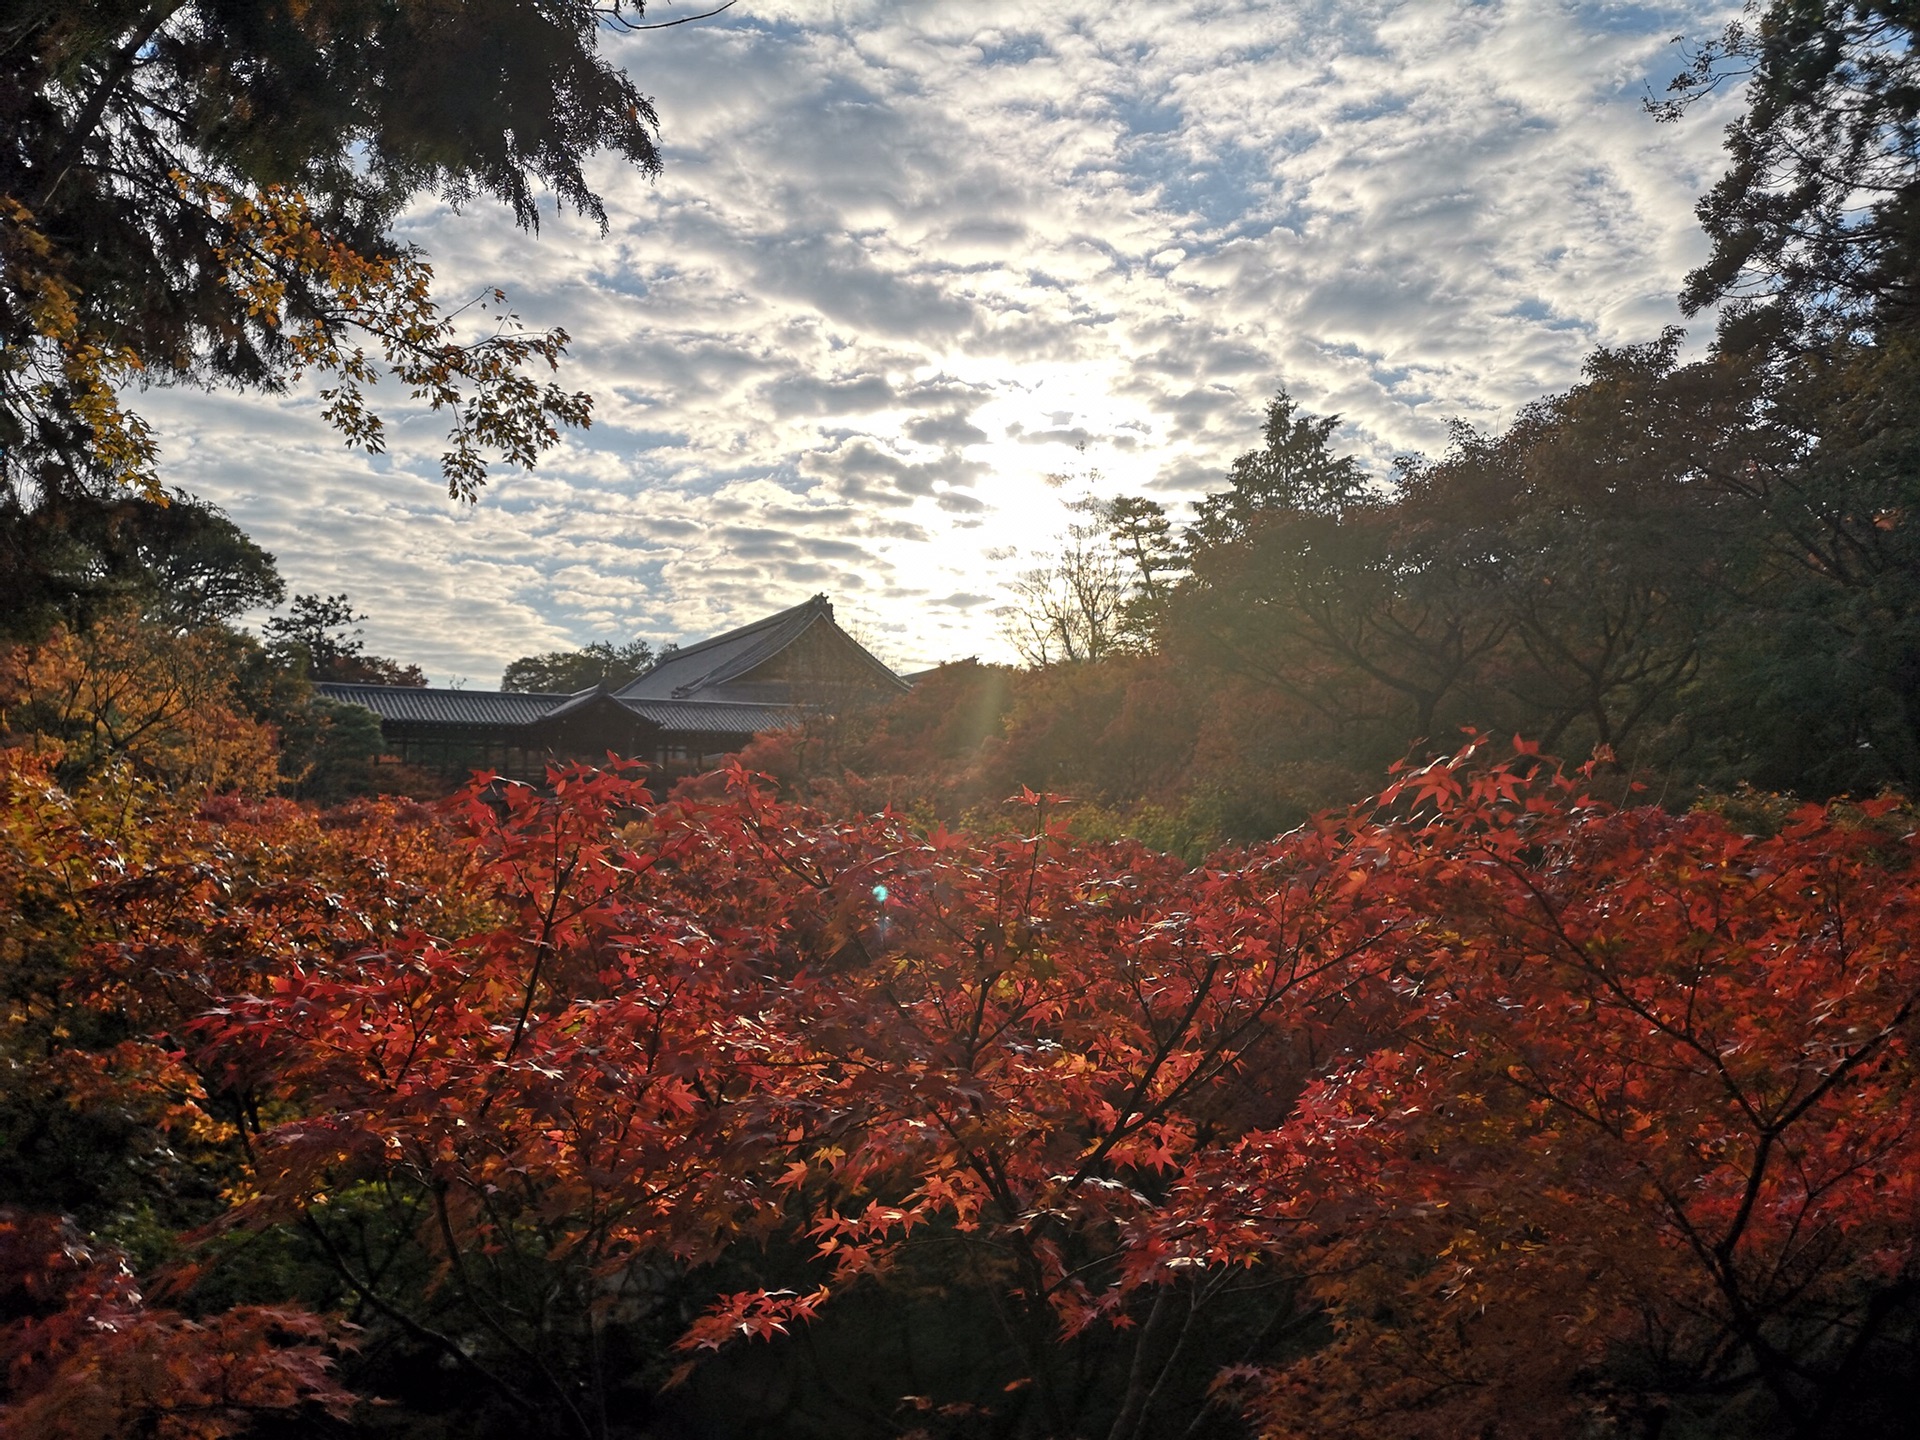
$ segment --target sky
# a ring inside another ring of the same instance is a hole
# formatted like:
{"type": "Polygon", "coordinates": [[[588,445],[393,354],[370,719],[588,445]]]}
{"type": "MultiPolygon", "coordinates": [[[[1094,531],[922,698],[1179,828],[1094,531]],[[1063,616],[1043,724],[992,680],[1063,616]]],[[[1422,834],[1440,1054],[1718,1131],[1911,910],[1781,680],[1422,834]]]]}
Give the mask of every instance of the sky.
{"type": "MultiPolygon", "coordinates": [[[[160,435],[163,480],[219,505],[277,557],[291,590],[349,594],[371,650],[421,665],[437,683],[491,687],[514,657],[605,640],[689,641],[825,592],[842,622],[902,671],[968,655],[1010,658],[999,615],[1010,581],[1058,546],[1080,495],[1148,494],[1180,518],[1257,439],[1265,404],[1282,385],[1310,412],[1344,417],[1337,442],[1383,476],[1395,454],[1444,450],[1451,420],[1498,429],[1529,401],[1572,384],[1594,347],[1647,341],[1681,319],[1672,296],[1705,249],[1691,209],[1722,169],[1720,143],[1739,96],[1725,93],[1677,125],[1655,125],[1641,104],[1682,66],[1675,36],[1705,40],[1729,19],[1729,5],[1559,0],[1116,3],[740,0],[715,19],[602,42],[656,103],[665,169],[655,182],[606,160],[591,168],[611,225],[548,210],[536,235],[487,205],[417,204],[401,232],[428,254],[448,304],[499,284],[527,324],[573,337],[560,379],[595,396],[595,419],[526,472],[499,468],[475,505],[448,500],[436,466],[445,426],[377,387],[392,428],[387,456],[351,452],[321,421],[315,383],[277,397],[166,390],[139,397],[160,435]]],[[[709,7],[655,0],[648,19],[671,20],[709,7]]]]}

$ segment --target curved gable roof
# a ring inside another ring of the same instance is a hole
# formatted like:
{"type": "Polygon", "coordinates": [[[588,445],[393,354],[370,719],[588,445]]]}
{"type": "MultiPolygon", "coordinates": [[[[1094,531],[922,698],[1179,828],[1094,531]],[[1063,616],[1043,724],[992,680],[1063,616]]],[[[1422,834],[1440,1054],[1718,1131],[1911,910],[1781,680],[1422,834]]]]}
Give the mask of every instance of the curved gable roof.
{"type": "Polygon", "coordinates": [[[616,692],[624,700],[696,699],[742,677],[796,643],[806,631],[824,624],[845,647],[869,668],[877,685],[904,690],[909,687],[835,623],[831,603],[821,594],[776,614],[667,654],[640,676],[616,692]]]}

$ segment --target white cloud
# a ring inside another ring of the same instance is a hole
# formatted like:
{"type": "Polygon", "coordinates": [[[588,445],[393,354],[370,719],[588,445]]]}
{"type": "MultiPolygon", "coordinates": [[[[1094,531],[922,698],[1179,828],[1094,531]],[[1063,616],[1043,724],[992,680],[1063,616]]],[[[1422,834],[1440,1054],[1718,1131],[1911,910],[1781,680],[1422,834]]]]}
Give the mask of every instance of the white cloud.
{"type": "Polygon", "coordinates": [[[375,648],[486,684],[516,654],[601,639],[693,637],[824,590],[901,664],[999,650],[989,599],[1069,517],[1048,472],[1099,470],[1103,487],[1190,500],[1254,440],[1265,399],[1284,381],[1308,408],[1345,415],[1344,439],[1371,462],[1442,443],[1449,418],[1498,425],[1529,399],[1570,382],[1593,345],[1644,340],[1678,317],[1670,296],[1702,251],[1690,206],[1716,173],[1722,110],[1657,129],[1638,105],[1677,65],[1667,37],[1716,29],[1726,4],[1383,3],[1114,5],[743,0],[718,20],[615,42],[662,113],[668,169],[656,184],[599,163],[611,232],[559,215],[529,238],[498,213],[423,205],[409,222],[450,298],[502,283],[529,324],[564,326],[574,339],[565,381],[597,395],[596,422],[525,475],[501,473],[472,511],[445,502],[435,478],[440,431],[433,416],[397,416],[390,460],[348,454],[320,423],[311,389],[285,398],[152,395],[168,479],[220,502],[277,554],[294,588],[351,593],[375,648]]]}

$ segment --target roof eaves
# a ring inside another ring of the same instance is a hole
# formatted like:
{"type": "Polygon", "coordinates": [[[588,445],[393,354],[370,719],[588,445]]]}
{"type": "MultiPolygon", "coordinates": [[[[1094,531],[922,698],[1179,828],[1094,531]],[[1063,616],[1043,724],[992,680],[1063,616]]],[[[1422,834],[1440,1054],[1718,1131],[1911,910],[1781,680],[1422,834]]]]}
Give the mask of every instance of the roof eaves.
{"type": "Polygon", "coordinates": [[[594,686],[568,695],[563,701],[540,716],[539,720],[543,722],[575,713],[590,707],[595,701],[603,697],[611,699],[613,695],[603,680],[594,686]]]}

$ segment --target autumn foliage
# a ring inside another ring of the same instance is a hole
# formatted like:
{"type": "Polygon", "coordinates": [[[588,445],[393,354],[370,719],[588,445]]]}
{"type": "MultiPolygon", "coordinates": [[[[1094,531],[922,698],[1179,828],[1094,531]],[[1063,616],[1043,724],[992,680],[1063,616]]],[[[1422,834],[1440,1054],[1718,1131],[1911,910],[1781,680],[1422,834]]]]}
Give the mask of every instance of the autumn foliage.
{"type": "Polygon", "coordinates": [[[330,1352],[339,1342],[320,1318],[296,1309],[237,1306],[201,1322],[147,1306],[122,1256],[89,1244],[72,1225],[54,1217],[22,1215],[0,1210],[0,1360],[5,1367],[9,1433],[70,1437],[139,1433],[171,1440],[213,1440],[243,1432],[262,1414],[310,1405],[344,1419],[357,1398],[336,1383],[330,1352]]]}
{"type": "Polygon", "coordinates": [[[83,773],[120,760],[167,784],[189,789],[270,789],[276,781],[276,735],[247,714],[239,694],[231,634],[216,627],[185,631],[149,622],[124,608],[83,629],[60,628],[35,643],[0,645],[0,730],[59,760],[67,773],[83,773]]]}
{"type": "Polygon", "coordinates": [[[226,1434],[259,1413],[344,1413],[348,1390],[467,1432],[597,1436],[680,1422],[741,1434],[1388,1435],[1647,1433],[1860,1434],[1880,1426],[1913,1364],[1920,1145],[1913,1067],[1919,857],[1909,812],[1891,804],[1797,812],[1773,835],[1745,835],[1718,814],[1608,808],[1535,754],[1470,752],[1401,776],[1374,805],[1194,867],[1134,843],[1083,844],[1031,793],[994,838],[798,808],[736,769],[709,796],[656,804],[632,771],[570,769],[544,789],[477,783],[444,808],[371,803],[341,812],[227,797],[193,812],[60,790],[41,758],[7,753],[0,821],[10,1071],[30,1083],[2,1120],[22,1164],[5,1222],[6,1427],[18,1435],[226,1434]],[[47,1136],[115,1152],[115,1190],[63,1191],[47,1136]],[[177,1310],[149,1310],[134,1285],[137,1263],[177,1310]],[[203,1397],[188,1416],[156,1407],[158,1394],[203,1397]]]}
{"type": "Polygon", "coordinates": [[[1420,889],[1420,939],[1402,951],[1391,983],[1401,1000],[1393,1042],[1320,1076],[1272,1147],[1271,1163],[1313,1197],[1297,1253],[1334,1320],[1333,1343],[1285,1372],[1259,1378],[1256,1408],[1269,1434],[1566,1433],[1602,1418],[1634,1431],[1690,1412],[1696,1422],[1733,1394],[1750,1433],[1857,1433],[1893,1423],[1890,1390],[1867,1398],[1910,1333],[1920,1198],[1920,1140],[1914,1106],[1914,1005],[1920,998],[1911,818],[1882,803],[1842,817],[1808,806],[1768,840],[1741,835],[1713,816],[1595,809],[1559,783],[1525,785],[1504,768],[1466,777],[1449,765],[1409,779],[1399,791],[1422,819],[1407,835],[1420,889]]]}

